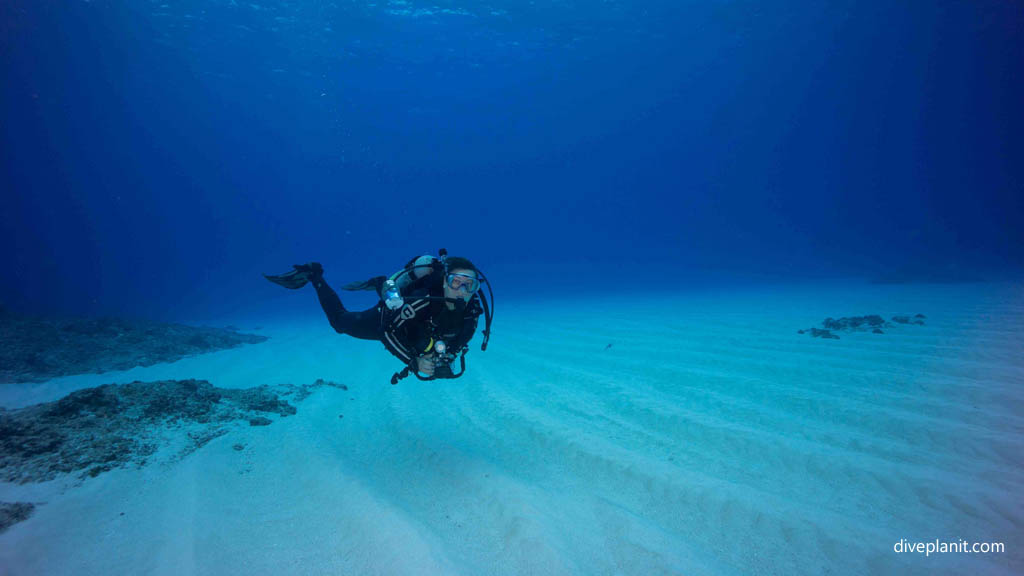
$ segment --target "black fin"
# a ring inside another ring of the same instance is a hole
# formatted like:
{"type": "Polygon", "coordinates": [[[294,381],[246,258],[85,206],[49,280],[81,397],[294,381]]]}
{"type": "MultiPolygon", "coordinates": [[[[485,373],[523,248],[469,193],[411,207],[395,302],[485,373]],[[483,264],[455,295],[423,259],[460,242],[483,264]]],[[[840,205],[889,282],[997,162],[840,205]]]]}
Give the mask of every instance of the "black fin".
{"type": "Polygon", "coordinates": [[[342,286],[342,289],[349,291],[367,291],[372,290],[380,293],[382,287],[387,278],[386,276],[378,276],[367,280],[354,282],[342,286]]]}
{"type": "Polygon", "coordinates": [[[294,270],[278,275],[263,275],[266,279],[274,283],[289,289],[298,289],[304,287],[309,281],[312,278],[322,274],[322,266],[316,262],[304,265],[293,265],[294,270]]]}

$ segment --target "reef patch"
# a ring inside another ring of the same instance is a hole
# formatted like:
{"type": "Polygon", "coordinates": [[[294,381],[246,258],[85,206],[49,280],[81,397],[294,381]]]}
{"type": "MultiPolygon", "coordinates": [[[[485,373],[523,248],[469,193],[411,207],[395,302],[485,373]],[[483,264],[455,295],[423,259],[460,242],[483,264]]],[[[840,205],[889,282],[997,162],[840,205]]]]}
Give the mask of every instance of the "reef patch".
{"type": "Polygon", "coordinates": [[[813,337],[828,339],[837,339],[841,338],[834,332],[865,332],[869,331],[874,334],[885,334],[884,328],[890,328],[897,324],[909,324],[923,326],[926,316],[922,314],[908,315],[897,315],[892,317],[891,322],[885,320],[881,315],[873,315],[842,317],[837,319],[829,317],[822,321],[821,328],[815,327],[798,330],[798,334],[808,334],[813,337]]]}
{"type": "Polygon", "coordinates": [[[14,410],[0,410],[0,480],[19,483],[47,481],[63,474],[77,474],[79,478],[94,477],[115,468],[144,465],[157,456],[167,461],[179,460],[227,433],[235,426],[270,425],[277,419],[295,415],[298,409],[290,402],[299,402],[319,387],[345,388],[335,383],[318,379],[314,384],[297,386],[289,384],[241,389],[218,388],[204,380],[170,380],[106,385],[76,391],[59,400],[14,410]]]}
{"type": "Polygon", "coordinates": [[[0,308],[0,382],[34,382],[71,374],[100,373],[179,360],[183,357],[263,342],[268,338],[261,335],[242,333],[230,328],[201,327],[115,318],[35,318],[17,315],[0,308]]]}

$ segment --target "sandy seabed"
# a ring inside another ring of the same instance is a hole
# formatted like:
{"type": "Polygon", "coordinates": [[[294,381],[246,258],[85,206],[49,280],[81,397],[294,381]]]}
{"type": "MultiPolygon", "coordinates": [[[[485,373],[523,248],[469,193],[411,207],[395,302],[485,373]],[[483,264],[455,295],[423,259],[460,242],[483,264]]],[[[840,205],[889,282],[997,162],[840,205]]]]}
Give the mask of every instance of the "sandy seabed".
{"type": "Polygon", "coordinates": [[[331,380],[349,388],[317,388],[292,415],[259,427],[238,426],[179,461],[118,469],[85,480],[66,478],[38,484],[0,484],[0,500],[37,503],[33,516],[0,534],[0,574],[361,574],[636,574],[1024,574],[1024,287],[1018,284],[910,285],[841,285],[837,284],[586,299],[572,302],[500,303],[490,349],[482,354],[475,339],[466,376],[455,381],[388,383],[398,365],[378,344],[336,336],[322,318],[236,322],[243,330],[260,324],[269,342],[122,372],[64,377],[40,383],[0,385],[0,404],[9,409],[57,399],[74,390],[106,383],[196,378],[227,388],[331,380]],[[844,331],[836,341],[796,333],[830,316],[920,314],[926,325],[894,325],[881,334],[844,331]],[[894,544],[933,540],[1004,543],[1002,553],[895,553],[894,544]]]}

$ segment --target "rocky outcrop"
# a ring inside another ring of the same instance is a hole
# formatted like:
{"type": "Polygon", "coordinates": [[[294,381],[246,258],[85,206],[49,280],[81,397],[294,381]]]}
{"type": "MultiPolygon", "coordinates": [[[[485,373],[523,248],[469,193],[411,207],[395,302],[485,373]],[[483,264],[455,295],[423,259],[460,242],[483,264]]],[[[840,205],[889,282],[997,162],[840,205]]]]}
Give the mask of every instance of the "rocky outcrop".
{"type": "Polygon", "coordinates": [[[23,502],[0,502],[0,533],[4,532],[11,526],[17,523],[28,519],[34,511],[35,505],[31,503],[23,502]]]}
{"type": "Polygon", "coordinates": [[[107,385],[77,391],[59,400],[15,410],[0,410],[0,480],[20,483],[50,480],[62,474],[78,474],[83,477],[96,476],[113,468],[131,465],[142,466],[159,451],[166,452],[171,459],[182,458],[228,432],[233,426],[270,425],[274,420],[296,414],[297,410],[289,401],[298,402],[319,387],[345,388],[337,384],[320,380],[311,385],[262,386],[248,389],[218,389],[205,380],[180,380],[107,385]]]}
{"type": "Polygon", "coordinates": [[[824,329],[840,331],[882,327],[886,324],[885,320],[879,315],[868,315],[866,316],[843,317],[838,319],[834,319],[830,317],[825,319],[822,323],[824,329]]]}
{"type": "Polygon", "coordinates": [[[924,320],[926,317],[922,314],[917,314],[913,317],[907,316],[893,316],[892,319],[893,322],[901,324],[907,324],[924,325],[924,320]]]}
{"type": "Polygon", "coordinates": [[[905,324],[924,325],[925,315],[917,314],[912,317],[903,315],[892,316],[892,324],[879,315],[874,315],[843,317],[836,319],[829,317],[822,322],[822,328],[813,327],[805,330],[798,330],[799,334],[809,333],[813,337],[829,339],[840,339],[834,332],[852,332],[869,331],[874,334],[886,334],[881,328],[889,328],[896,324],[905,324]]]}
{"type": "Polygon", "coordinates": [[[265,336],[240,333],[236,330],[107,318],[99,319],[66,318],[62,319],[44,319],[23,317],[7,312],[0,312],[0,382],[32,382],[70,374],[105,372],[174,361],[189,356],[265,341],[265,336]]]}

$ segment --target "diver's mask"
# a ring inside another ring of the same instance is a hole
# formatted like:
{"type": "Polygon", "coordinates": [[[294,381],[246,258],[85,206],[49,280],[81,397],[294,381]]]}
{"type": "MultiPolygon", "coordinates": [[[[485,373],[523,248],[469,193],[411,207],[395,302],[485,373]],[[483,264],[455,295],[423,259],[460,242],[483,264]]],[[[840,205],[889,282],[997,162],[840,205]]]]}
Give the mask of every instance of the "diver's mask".
{"type": "Polygon", "coordinates": [[[480,287],[480,283],[479,279],[472,275],[459,273],[448,273],[445,279],[446,286],[456,292],[462,291],[470,295],[474,294],[480,287]]]}

